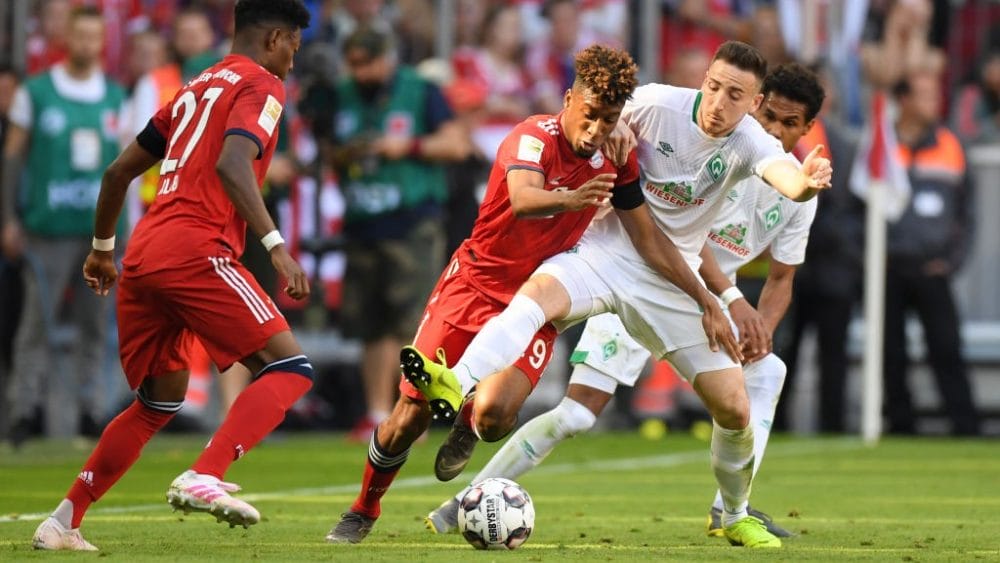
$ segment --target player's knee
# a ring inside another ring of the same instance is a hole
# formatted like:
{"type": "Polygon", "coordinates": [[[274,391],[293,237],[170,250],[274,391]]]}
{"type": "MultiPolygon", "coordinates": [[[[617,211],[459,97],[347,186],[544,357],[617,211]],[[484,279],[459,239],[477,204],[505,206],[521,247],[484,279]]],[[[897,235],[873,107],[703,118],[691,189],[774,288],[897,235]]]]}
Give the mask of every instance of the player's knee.
{"type": "Polygon", "coordinates": [[[513,428],[517,420],[517,411],[499,403],[493,402],[481,402],[477,400],[475,408],[474,421],[478,435],[486,442],[493,442],[503,439],[513,428]]]}
{"type": "Polygon", "coordinates": [[[716,422],[722,427],[728,429],[740,429],[744,428],[749,424],[750,414],[749,404],[744,394],[742,401],[735,395],[719,403],[713,411],[712,415],[716,422]]]}
{"type": "Polygon", "coordinates": [[[173,415],[177,414],[181,409],[183,405],[183,400],[158,400],[145,390],[141,385],[136,392],[136,400],[145,408],[162,414],[173,415]]]}
{"type": "Polygon", "coordinates": [[[430,424],[431,414],[425,403],[416,401],[404,395],[399,399],[390,415],[377,426],[378,438],[381,445],[390,451],[397,452],[402,451],[409,447],[426,431],[430,424]]]}
{"type": "Polygon", "coordinates": [[[256,374],[255,381],[267,376],[273,377],[280,376],[285,378],[282,385],[274,387],[279,399],[288,408],[312,388],[314,373],[313,367],[305,355],[300,354],[295,356],[278,360],[267,365],[256,374]]]}
{"type": "Polygon", "coordinates": [[[583,405],[567,397],[566,397],[552,410],[557,417],[557,431],[559,434],[558,438],[568,438],[590,430],[596,422],[596,415],[583,405]]]}

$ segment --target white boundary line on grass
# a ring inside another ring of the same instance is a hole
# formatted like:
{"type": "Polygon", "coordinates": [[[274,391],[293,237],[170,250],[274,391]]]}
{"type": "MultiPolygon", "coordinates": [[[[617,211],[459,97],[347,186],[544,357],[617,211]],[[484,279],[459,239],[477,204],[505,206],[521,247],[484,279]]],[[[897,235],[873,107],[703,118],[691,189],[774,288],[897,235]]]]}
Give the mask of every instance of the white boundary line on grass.
{"type": "MultiPolygon", "coordinates": [[[[628,458],[594,460],[543,465],[531,471],[536,474],[557,474],[587,471],[610,471],[673,467],[690,463],[708,461],[708,452],[704,450],[628,458]]],[[[776,444],[768,448],[768,457],[791,457],[823,451],[840,451],[860,449],[865,445],[857,438],[840,439],[804,442],[793,441],[776,444]]],[[[251,502],[294,497],[353,493],[359,490],[360,483],[241,495],[241,499],[251,502]]],[[[163,509],[166,505],[165,501],[161,503],[125,506],[96,507],[88,511],[90,515],[135,513],[163,509]]],[[[393,489],[417,488],[439,483],[435,477],[424,476],[399,479],[392,484],[393,489]]],[[[0,524],[17,522],[41,520],[49,516],[50,512],[0,516],[0,524]]]]}

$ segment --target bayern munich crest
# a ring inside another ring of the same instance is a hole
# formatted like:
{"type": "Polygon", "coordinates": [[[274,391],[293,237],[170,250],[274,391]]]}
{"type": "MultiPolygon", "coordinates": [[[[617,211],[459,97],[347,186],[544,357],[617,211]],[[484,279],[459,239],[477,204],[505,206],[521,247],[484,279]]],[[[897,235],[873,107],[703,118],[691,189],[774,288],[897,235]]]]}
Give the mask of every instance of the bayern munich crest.
{"type": "Polygon", "coordinates": [[[604,163],[604,157],[600,149],[598,149],[591,158],[589,162],[592,168],[597,169],[601,168],[604,163]]]}

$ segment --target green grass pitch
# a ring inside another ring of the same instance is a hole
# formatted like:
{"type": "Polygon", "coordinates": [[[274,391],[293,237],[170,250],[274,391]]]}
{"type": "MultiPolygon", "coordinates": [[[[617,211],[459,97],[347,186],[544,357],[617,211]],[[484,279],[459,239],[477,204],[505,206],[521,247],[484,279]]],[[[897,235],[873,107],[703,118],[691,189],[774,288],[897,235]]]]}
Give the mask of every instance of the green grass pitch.
{"type": "MultiPolygon", "coordinates": [[[[535,532],[523,547],[513,552],[476,552],[458,535],[433,535],[423,527],[423,517],[475,473],[468,471],[452,485],[435,482],[431,459],[444,434],[438,431],[416,448],[383,504],[384,514],[366,543],[346,546],[325,544],[322,538],[356,494],[367,445],[346,444],[341,434],[275,435],[234,466],[227,478],[244,486],[243,496],[258,506],[265,520],[248,530],[217,524],[209,515],[172,513],[163,499],[167,484],[193,461],[205,437],[157,436],[132,471],[93,508],[82,526],[85,537],[103,550],[99,554],[39,553],[30,549],[30,537],[40,518],[59,501],[90,450],[64,442],[30,442],[22,452],[0,451],[0,561],[101,558],[108,560],[324,561],[502,561],[710,561],[731,560],[820,561],[1000,561],[1000,442],[986,440],[888,439],[872,450],[855,440],[775,438],[756,482],[752,503],[797,533],[781,550],[750,551],[704,536],[705,517],[714,489],[706,444],[683,434],[669,434],[664,441],[649,441],[631,433],[592,434],[566,441],[539,469],[519,479],[533,497],[537,513],[535,532]]],[[[480,468],[496,446],[481,445],[469,467],[480,468]]]]}

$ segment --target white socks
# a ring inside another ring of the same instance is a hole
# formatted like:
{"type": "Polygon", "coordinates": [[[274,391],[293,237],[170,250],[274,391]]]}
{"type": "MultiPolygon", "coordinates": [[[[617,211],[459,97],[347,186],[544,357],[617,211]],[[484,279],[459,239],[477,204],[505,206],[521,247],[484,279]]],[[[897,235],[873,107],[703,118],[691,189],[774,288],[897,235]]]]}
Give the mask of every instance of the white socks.
{"type": "MultiPolygon", "coordinates": [[[[472,483],[477,483],[487,478],[496,477],[515,479],[540,464],[549,453],[563,440],[590,429],[596,421],[596,416],[587,408],[569,398],[564,398],[557,406],[524,424],[491,459],[483,469],[473,478],[472,483]]],[[[454,497],[460,501],[471,487],[466,487],[454,497]]]]}
{"type": "Polygon", "coordinates": [[[752,478],[754,436],[752,424],[748,424],[746,428],[733,430],[723,428],[713,422],[713,433],[711,447],[712,467],[718,482],[724,505],[723,526],[726,527],[746,517],[746,511],[752,478]]]}
{"type": "MultiPolygon", "coordinates": [[[[753,475],[756,475],[762,461],[771,430],[775,409],[781,393],[787,370],[782,360],[772,353],[764,358],[744,367],[745,385],[750,405],[750,425],[753,429],[754,441],[753,449],[754,457],[753,475]]],[[[724,508],[721,492],[717,493],[712,507],[722,510],[724,508]]]]}
{"type": "Polygon", "coordinates": [[[500,314],[488,321],[470,343],[465,352],[452,369],[461,384],[463,396],[480,380],[513,364],[522,355],[536,333],[546,322],[544,312],[535,301],[522,295],[515,295],[506,309],[500,314]]]}
{"type": "Polygon", "coordinates": [[[72,501],[67,499],[63,499],[51,515],[56,520],[67,530],[72,529],[73,505],[72,501]]]}

